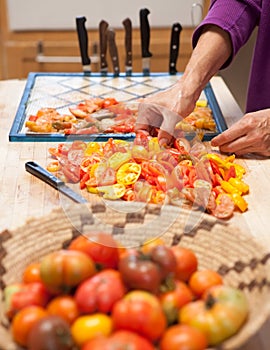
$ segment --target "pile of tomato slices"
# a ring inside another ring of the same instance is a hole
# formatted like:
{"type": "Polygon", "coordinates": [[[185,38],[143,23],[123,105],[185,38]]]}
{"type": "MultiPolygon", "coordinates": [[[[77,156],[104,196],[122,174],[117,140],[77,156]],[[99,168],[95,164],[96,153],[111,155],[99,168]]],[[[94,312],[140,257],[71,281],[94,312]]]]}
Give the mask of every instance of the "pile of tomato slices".
{"type": "Polygon", "coordinates": [[[110,235],[100,231],[94,231],[77,237],[70,242],[66,248],[50,252],[24,267],[21,280],[6,286],[4,290],[4,313],[10,323],[10,329],[14,342],[20,346],[29,350],[167,350],[204,350],[209,346],[215,346],[237,333],[249,316],[249,305],[245,292],[225,284],[222,274],[210,269],[199,269],[198,257],[193,250],[177,245],[170,247],[160,238],[153,238],[136,248],[124,248],[110,235]]]}
{"type": "Polygon", "coordinates": [[[172,148],[161,148],[156,138],[139,132],[132,143],[122,140],[110,139],[104,143],[76,141],[70,144],[62,143],[48,151],[55,159],[46,167],[50,171],[55,172],[66,181],[80,184],[80,189],[103,196],[103,199],[147,202],[160,205],[169,204],[181,206],[187,204],[197,208],[202,208],[207,212],[221,219],[226,219],[232,216],[235,210],[242,212],[247,210],[248,205],[244,197],[249,191],[249,186],[242,180],[245,173],[244,167],[237,163],[234,155],[223,157],[217,153],[209,153],[203,143],[196,138],[190,141],[184,138],[176,139],[172,148]]]}

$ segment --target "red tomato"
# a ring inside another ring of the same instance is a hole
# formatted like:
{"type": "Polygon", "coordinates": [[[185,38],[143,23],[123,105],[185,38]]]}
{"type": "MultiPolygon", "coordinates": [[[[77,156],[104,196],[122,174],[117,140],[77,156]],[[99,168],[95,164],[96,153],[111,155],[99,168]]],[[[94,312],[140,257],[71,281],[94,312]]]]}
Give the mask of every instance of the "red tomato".
{"type": "Polygon", "coordinates": [[[137,334],[130,331],[117,331],[107,338],[96,337],[88,342],[83,346],[82,350],[128,350],[126,349],[135,350],[155,350],[154,346],[145,338],[137,334]]]}
{"type": "Polygon", "coordinates": [[[119,270],[125,283],[129,288],[134,289],[140,289],[148,291],[153,293],[157,293],[161,283],[161,275],[159,271],[158,267],[153,261],[145,259],[141,259],[140,256],[132,255],[127,255],[122,257],[119,263],[119,270]]]}
{"type": "Polygon", "coordinates": [[[183,178],[182,169],[180,165],[179,165],[175,167],[172,172],[169,179],[170,187],[171,188],[175,187],[180,191],[181,191],[184,185],[183,184],[183,178]]]}
{"type": "Polygon", "coordinates": [[[167,318],[168,325],[169,324],[173,324],[178,319],[178,315],[180,308],[181,308],[186,304],[192,301],[194,297],[194,296],[191,290],[187,285],[187,284],[181,281],[175,281],[175,286],[174,290],[168,291],[160,295],[159,298],[161,304],[164,312],[167,318]]]}
{"type": "Polygon", "coordinates": [[[189,280],[189,285],[191,289],[194,293],[195,294],[200,297],[204,294],[206,290],[213,286],[219,285],[223,284],[223,280],[221,276],[216,272],[212,270],[201,270],[194,273],[193,273],[189,280]]]}
{"type": "Polygon", "coordinates": [[[34,324],[39,320],[47,316],[48,314],[46,310],[38,306],[28,306],[19,311],[15,316],[12,321],[11,328],[12,335],[14,339],[18,344],[22,346],[26,346],[27,342],[28,336],[34,324]]]}
{"type": "Polygon", "coordinates": [[[207,338],[203,332],[195,328],[189,326],[183,325],[178,324],[170,327],[166,330],[160,342],[160,350],[203,350],[207,348],[207,338]]]}
{"type": "Polygon", "coordinates": [[[88,256],[84,253],[79,251],[65,250],[60,250],[52,253],[46,256],[41,260],[40,271],[41,277],[43,282],[48,289],[53,292],[66,292],[80,283],[86,279],[92,276],[96,273],[96,269],[93,260],[88,256]]]}
{"type": "Polygon", "coordinates": [[[23,282],[26,283],[37,282],[41,282],[40,273],[40,263],[31,263],[33,264],[29,264],[25,269],[23,273],[23,282]]]}
{"type": "Polygon", "coordinates": [[[11,318],[20,310],[28,306],[34,305],[36,306],[45,307],[49,300],[50,296],[49,292],[45,287],[43,283],[39,282],[31,282],[33,283],[21,284],[13,284],[6,287],[4,292],[6,305],[5,305],[7,317],[11,318]]]}
{"type": "Polygon", "coordinates": [[[62,295],[64,296],[59,296],[51,300],[47,306],[47,310],[50,315],[60,316],[63,319],[69,324],[71,325],[79,315],[79,311],[76,303],[74,298],[72,296],[66,295],[62,295]]]}
{"type": "Polygon", "coordinates": [[[157,297],[149,292],[136,290],[128,293],[114,305],[112,312],[112,318],[115,331],[116,330],[127,330],[135,332],[151,341],[157,341],[161,336],[165,330],[167,324],[166,322],[166,318],[159,301],[157,297]]]}
{"type": "Polygon", "coordinates": [[[113,305],[125,295],[126,289],[122,281],[120,273],[118,271],[111,269],[101,271],[92,277],[84,281],[77,289],[75,295],[75,299],[79,309],[81,313],[87,314],[99,311],[105,313],[111,312],[113,305]]]}
{"type": "Polygon", "coordinates": [[[119,259],[119,255],[118,244],[111,235],[101,232],[92,232],[83,236],[79,236],[72,241],[68,248],[70,250],[74,250],[83,252],[87,254],[95,263],[99,265],[103,268],[116,268],[118,264],[119,259]]]}
{"type": "Polygon", "coordinates": [[[180,280],[187,282],[190,277],[197,269],[198,265],[198,261],[196,256],[192,250],[176,245],[171,248],[173,252],[175,255],[177,261],[177,265],[175,273],[175,277],[180,280]]]}

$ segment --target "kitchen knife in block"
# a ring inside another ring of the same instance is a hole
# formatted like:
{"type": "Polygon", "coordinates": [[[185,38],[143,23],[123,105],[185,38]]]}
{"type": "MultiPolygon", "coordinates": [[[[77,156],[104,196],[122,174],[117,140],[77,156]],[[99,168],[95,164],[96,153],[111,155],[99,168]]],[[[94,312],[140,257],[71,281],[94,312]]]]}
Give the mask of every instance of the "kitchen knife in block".
{"type": "Polygon", "coordinates": [[[146,76],[150,74],[150,58],[152,57],[152,53],[149,51],[150,39],[150,27],[148,19],[148,14],[149,16],[150,12],[148,9],[145,8],[140,10],[140,26],[141,42],[142,62],[142,67],[143,75],[147,75],[146,76]]]}
{"type": "Polygon", "coordinates": [[[180,23],[174,23],[172,27],[171,33],[170,52],[169,71],[169,72],[171,75],[175,75],[177,73],[177,69],[176,68],[179,51],[180,39],[180,34],[182,30],[182,27],[180,23]]]}
{"type": "Polygon", "coordinates": [[[30,161],[25,163],[25,167],[26,171],[30,173],[43,181],[51,186],[71,199],[75,202],[80,203],[88,203],[88,201],[82,196],[69,187],[61,180],[43,168],[38,164],[32,161],[30,161]]]}
{"type": "Polygon", "coordinates": [[[84,17],[77,17],[76,20],[76,25],[79,43],[81,57],[83,68],[84,73],[86,74],[90,74],[91,72],[91,62],[90,58],[88,54],[88,34],[85,26],[86,18],[84,17]]]}
{"type": "Polygon", "coordinates": [[[109,50],[112,62],[114,72],[114,76],[119,76],[120,71],[119,64],[118,52],[115,39],[115,31],[111,28],[109,27],[107,31],[107,35],[108,39],[109,50]]]}
{"type": "Polygon", "coordinates": [[[132,24],[130,18],[126,18],[122,23],[124,25],[125,31],[125,47],[126,53],[125,66],[126,74],[127,76],[131,76],[132,72],[132,24]]]}
{"type": "Polygon", "coordinates": [[[106,57],[107,49],[107,34],[108,24],[106,21],[102,20],[101,21],[99,24],[99,29],[100,49],[100,71],[102,75],[106,75],[108,71],[108,66],[106,57]]]}

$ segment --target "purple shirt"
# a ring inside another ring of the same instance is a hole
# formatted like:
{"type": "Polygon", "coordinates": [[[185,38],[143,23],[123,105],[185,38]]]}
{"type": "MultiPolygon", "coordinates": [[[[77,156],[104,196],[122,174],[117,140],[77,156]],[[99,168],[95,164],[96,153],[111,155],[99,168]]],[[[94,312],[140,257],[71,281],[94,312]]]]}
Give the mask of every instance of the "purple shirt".
{"type": "Polygon", "coordinates": [[[206,24],[214,24],[220,27],[229,33],[231,38],[233,50],[231,57],[222,68],[228,66],[241,47],[246,43],[255,27],[258,26],[258,31],[249,80],[249,82],[246,111],[249,112],[267,108],[270,108],[270,0],[212,0],[207,16],[205,18],[195,31],[193,37],[193,46],[195,46],[198,40],[202,30],[202,26],[206,24]]]}

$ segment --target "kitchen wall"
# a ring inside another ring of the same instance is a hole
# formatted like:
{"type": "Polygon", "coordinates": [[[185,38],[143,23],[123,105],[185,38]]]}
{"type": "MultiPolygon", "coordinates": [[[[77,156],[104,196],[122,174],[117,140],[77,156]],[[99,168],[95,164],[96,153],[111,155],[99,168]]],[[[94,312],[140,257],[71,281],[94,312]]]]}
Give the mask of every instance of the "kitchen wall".
{"type": "Polygon", "coordinates": [[[139,10],[147,7],[150,11],[149,20],[152,27],[166,27],[170,26],[175,22],[179,22],[184,26],[190,26],[198,24],[202,17],[202,7],[192,5],[195,3],[199,5],[204,5],[204,0],[171,0],[167,1],[147,0],[133,0],[129,1],[123,0],[98,0],[79,0],[75,1],[59,0],[48,0],[44,1],[30,0],[7,0],[8,20],[11,31],[26,30],[70,30],[75,28],[74,20],[76,16],[84,16],[88,19],[87,26],[90,30],[97,28],[100,20],[104,19],[109,22],[111,26],[117,28],[122,27],[122,22],[126,17],[130,17],[134,27],[139,27],[139,10]]]}
{"type": "MultiPolygon", "coordinates": [[[[89,38],[89,54],[93,58],[92,72],[99,71],[98,55],[99,41],[98,25],[101,19],[107,20],[110,26],[114,27],[116,34],[116,43],[118,47],[120,64],[120,71],[124,70],[125,49],[124,44],[124,32],[122,22],[126,17],[130,17],[133,25],[132,43],[133,47],[133,71],[138,72],[142,71],[141,44],[139,26],[139,10],[144,7],[150,9],[149,20],[151,29],[150,50],[153,55],[151,62],[151,72],[168,72],[169,66],[169,48],[172,24],[179,21],[183,27],[181,34],[179,56],[176,68],[179,72],[183,71],[192,51],[191,38],[194,27],[201,19],[201,4],[204,4],[203,15],[205,14],[209,5],[209,0],[173,0],[161,3],[155,0],[133,0],[129,2],[125,0],[106,1],[80,0],[75,1],[55,0],[38,1],[34,0],[0,0],[0,34],[2,38],[0,45],[0,78],[4,79],[17,78],[26,78],[29,72],[33,71],[46,72],[80,72],[82,68],[79,57],[80,55],[75,20],[76,16],[83,16],[87,18],[86,26],[89,38]],[[38,60],[40,41],[43,47],[43,61],[38,60]],[[67,59],[76,58],[76,63],[67,63],[67,59]],[[47,62],[53,56],[58,63],[47,62]],[[64,61],[58,58],[64,56],[64,61]],[[194,8],[195,3],[200,4],[194,8]]],[[[112,71],[110,59],[108,57],[109,71],[112,71]]]]}

